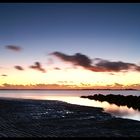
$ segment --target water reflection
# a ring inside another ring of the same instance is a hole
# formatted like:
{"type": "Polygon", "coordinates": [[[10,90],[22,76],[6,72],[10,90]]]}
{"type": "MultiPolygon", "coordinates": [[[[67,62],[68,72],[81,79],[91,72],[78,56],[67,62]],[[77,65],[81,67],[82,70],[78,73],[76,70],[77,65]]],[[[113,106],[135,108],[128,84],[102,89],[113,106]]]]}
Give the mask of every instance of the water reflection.
{"type": "Polygon", "coordinates": [[[65,93],[66,94],[51,94],[37,93],[39,94],[33,93],[24,93],[25,91],[22,93],[11,93],[5,94],[7,93],[2,93],[1,92],[0,97],[15,98],[31,99],[44,100],[58,100],[73,104],[88,106],[93,107],[99,107],[103,108],[105,112],[109,113],[117,117],[128,118],[128,119],[139,120],[140,122],[140,111],[136,110],[132,109],[134,108],[129,108],[126,106],[118,106],[114,104],[110,104],[107,102],[106,101],[102,102],[88,99],[89,98],[80,98],[81,94],[74,94],[69,95],[65,93]]]}
{"type": "Polygon", "coordinates": [[[111,114],[119,117],[131,119],[135,120],[139,120],[140,122],[140,112],[137,110],[132,109],[134,108],[129,108],[126,106],[118,106],[114,104],[111,104],[113,105],[109,105],[111,106],[107,108],[104,108],[105,112],[107,112],[111,114]]]}
{"type": "Polygon", "coordinates": [[[73,104],[82,105],[95,107],[99,107],[103,108],[105,112],[109,113],[117,117],[128,118],[128,119],[139,120],[140,122],[140,112],[137,110],[132,109],[134,108],[129,108],[126,106],[118,106],[114,104],[109,104],[109,103],[104,101],[104,102],[97,101],[93,100],[90,100],[85,98],[83,99],[84,98],[74,97],[69,97],[57,96],[53,96],[47,97],[49,96],[43,98],[45,99],[52,100],[56,100],[60,99],[59,100],[67,102],[73,104]]]}

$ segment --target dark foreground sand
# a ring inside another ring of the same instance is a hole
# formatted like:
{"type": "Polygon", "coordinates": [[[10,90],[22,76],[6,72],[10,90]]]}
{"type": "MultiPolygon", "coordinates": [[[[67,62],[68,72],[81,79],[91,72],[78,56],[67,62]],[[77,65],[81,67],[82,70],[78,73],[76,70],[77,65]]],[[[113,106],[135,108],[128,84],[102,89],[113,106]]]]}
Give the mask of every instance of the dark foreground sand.
{"type": "Polygon", "coordinates": [[[12,99],[2,99],[1,97],[0,102],[0,137],[132,137],[140,137],[140,122],[126,119],[115,118],[108,114],[103,112],[101,108],[97,108],[81,106],[76,105],[68,104],[64,102],[56,101],[50,101],[48,100],[44,101],[34,100],[12,99]]]}

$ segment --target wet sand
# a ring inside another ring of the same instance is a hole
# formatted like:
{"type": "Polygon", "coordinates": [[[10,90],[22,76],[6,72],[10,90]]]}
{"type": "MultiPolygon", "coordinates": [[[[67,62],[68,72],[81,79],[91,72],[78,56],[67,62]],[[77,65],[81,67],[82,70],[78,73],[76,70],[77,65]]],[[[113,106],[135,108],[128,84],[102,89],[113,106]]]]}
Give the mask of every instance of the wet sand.
{"type": "Polygon", "coordinates": [[[103,112],[102,108],[86,107],[84,106],[74,105],[59,101],[41,100],[16,99],[9,99],[1,98],[0,101],[0,137],[140,137],[140,121],[137,121],[112,117],[110,114],[103,112]]]}

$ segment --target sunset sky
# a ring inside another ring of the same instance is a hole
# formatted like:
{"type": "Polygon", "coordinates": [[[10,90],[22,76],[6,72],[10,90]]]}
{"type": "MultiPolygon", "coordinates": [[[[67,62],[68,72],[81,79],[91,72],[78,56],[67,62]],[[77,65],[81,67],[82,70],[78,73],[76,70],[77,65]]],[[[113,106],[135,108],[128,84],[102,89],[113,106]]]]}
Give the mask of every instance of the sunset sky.
{"type": "Polygon", "coordinates": [[[42,88],[135,88],[140,89],[140,9],[140,4],[135,4],[131,3],[127,4],[100,4],[93,3],[89,4],[83,3],[75,3],[71,4],[55,3],[18,4],[14,3],[8,4],[1,3],[0,6],[0,88],[26,88],[24,87],[33,88],[37,87],[42,88]]]}

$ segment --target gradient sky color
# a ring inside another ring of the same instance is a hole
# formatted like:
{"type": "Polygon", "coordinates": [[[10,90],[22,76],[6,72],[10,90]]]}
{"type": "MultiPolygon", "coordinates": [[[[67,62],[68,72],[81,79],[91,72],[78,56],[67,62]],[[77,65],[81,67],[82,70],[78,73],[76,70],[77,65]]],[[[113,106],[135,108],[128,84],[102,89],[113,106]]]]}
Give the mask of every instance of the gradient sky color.
{"type": "Polygon", "coordinates": [[[64,54],[73,56],[74,54],[79,53],[88,56],[89,59],[99,58],[110,61],[121,61],[127,63],[131,63],[136,64],[139,68],[140,64],[140,54],[139,56],[140,48],[140,4],[126,3],[107,4],[85,3],[75,3],[71,4],[55,3],[38,3],[30,4],[25,3],[21,4],[7,3],[1,3],[0,8],[0,83],[1,86],[6,83],[8,84],[21,85],[39,84],[50,85],[52,84],[66,85],[85,87],[115,86],[121,85],[118,87],[134,85],[138,88],[140,87],[140,71],[116,72],[96,72],[88,70],[82,67],[75,66],[71,63],[63,61],[56,57],[49,54],[55,52],[61,52],[64,54]],[[21,48],[20,50],[6,48],[7,45],[12,45],[21,48]],[[14,66],[21,66],[23,69],[18,68],[14,66]],[[39,61],[39,65],[35,64],[39,61]],[[43,72],[44,68],[46,72],[43,72]]]}

